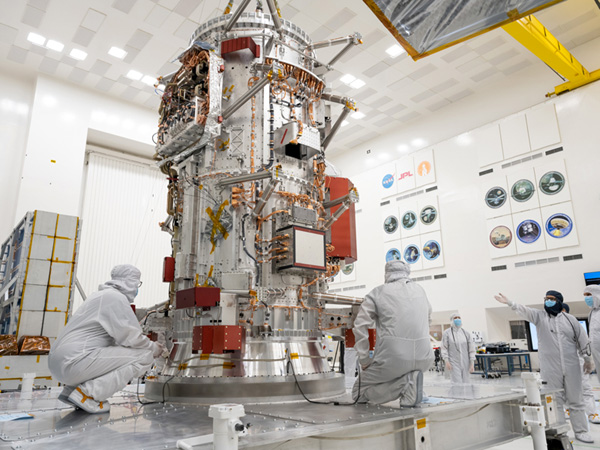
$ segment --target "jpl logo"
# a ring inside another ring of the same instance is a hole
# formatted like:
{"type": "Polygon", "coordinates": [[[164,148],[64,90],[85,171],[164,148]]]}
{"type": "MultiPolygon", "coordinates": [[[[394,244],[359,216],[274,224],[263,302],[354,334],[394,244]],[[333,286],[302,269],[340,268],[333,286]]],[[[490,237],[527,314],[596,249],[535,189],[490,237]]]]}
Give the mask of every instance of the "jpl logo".
{"type": "Polygon", "coordinates": [[[398,179],[400,181],[407,177],[411,177],[414,175],[409,171],[407,172],[402,173],[398,179]]]}
{"type": "Polygon", "coordinates": [[[382,180],[382,184],[385,189],[387,189],[391,187],[393,185],[394,181],[394,175],[390,174],[386,174],[383,178],[382,180]]]}

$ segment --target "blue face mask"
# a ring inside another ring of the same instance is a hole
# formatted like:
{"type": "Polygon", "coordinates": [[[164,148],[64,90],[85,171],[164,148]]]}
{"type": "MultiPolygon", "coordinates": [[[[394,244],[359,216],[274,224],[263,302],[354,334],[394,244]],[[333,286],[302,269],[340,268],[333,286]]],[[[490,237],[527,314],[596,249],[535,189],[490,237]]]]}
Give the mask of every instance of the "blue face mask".
{"type": "Polygon", "coordinates": [[[585,296],[584,299],[586,304],[591,308],[594,306],[593,296],[585,296]]]}
{"type": "Polygon", "coordinates": [[[456,327],[460,327],[462,324],[462,323],[461,319],[454,319],[454,324],[456,327]]]}
{"type": "Polygon", "coordinates": [[[139,292],[139,288],[137,289],[136,290],[135,296],[137,297],[137,296],[139,292]]]}
{"type": "Polygon", "coordinates": [[[546,300],[545,302],[545,306],[549,308],[551,308],[555,306],[556,305],[556,301],[554,300],[546,300]]]}

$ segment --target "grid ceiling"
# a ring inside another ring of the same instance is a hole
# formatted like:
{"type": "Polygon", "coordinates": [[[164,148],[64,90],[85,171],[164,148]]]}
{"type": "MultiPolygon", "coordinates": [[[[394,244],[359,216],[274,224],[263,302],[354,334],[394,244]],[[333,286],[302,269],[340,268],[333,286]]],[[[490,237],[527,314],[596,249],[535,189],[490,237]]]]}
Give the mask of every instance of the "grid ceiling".
{"type": "MultiPolygon", "coordinates": [[[[29,76],[41,72],[152,109],[157,109],[159,98],[151,87],[124,77],[132,69],[153,77],[174,71],[178,66],[170,62],[187,46],[189,37],[199,24],[222,13],[228,0],[0,0],[0,56],[5,66],[29,76]],[[60,53],[30,43],[26,38],[31,31],[65,44],[65,50],[60,53]],[[112,45],[127,50],[127,55],[122,61],[107,54],[112,45]],[[72,48],[84,50],[89,54],[85,61],[73,60],[68,54],[72,48]]],[[[495,30],[416,62],[405,54],[393,59],[384,52],[396,42],[361,0],[279,0],[283,17],[297,24],[316,40],[341,36],[357,31],[362,34],[364,43],[347,54],[326,77],[334,92],[351,96],[356,99],[365,117],[359,120],[350,118],[352,126],[344,131],[335,146],[354,146],[445,107],[466,97],[492,89],[495,82],[535,64],[543,64],[503,31],[495,30]],[[352,89],[338,80],[341,76],[349,73],[367,83],[361,89],[352,89]]],[[[600,36],[600,10],[592,0],[569,0],[535,14],[567,48],[572,49],[600,36]]],[[[333,48],[319,52],[320,59],[325,60],[333,48]]]]}

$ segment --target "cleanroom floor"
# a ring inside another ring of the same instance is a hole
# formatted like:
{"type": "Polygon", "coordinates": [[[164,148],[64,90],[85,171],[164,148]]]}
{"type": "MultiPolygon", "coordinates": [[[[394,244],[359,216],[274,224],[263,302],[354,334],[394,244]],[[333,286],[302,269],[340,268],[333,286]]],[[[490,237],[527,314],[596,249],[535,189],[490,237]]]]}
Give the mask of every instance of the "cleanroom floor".
{"type": "MultiPolygon", "coordinates": [[[[471,375],[474,384],[486,384],[521,387],[522,383],[518,372],[511,376],[503,376],[497,379],[484,379],[479,375],[471,375]]],[[[577,450],[592,449],[600,449],[600,424],[590,424],[590,433],[595,441],[593,444],[586,444],[574,440],[574,434],[570,430],[569,435],[573,443],[573,448],[577,450]]],[[[532,438],[528,436],[509,443],[490,448],[494,450],[533,450],[532,438]]],[[[424,381],[424,385],[438,383],[442,381],[446,382],[444,375],[434,372],[430,372],[425,375],[424,381]]],[[[600,397],[600,385],[597,376],[593,375],[590,379],[596,399],[597,408],[600,408],[598,401],[600,397]]]]}

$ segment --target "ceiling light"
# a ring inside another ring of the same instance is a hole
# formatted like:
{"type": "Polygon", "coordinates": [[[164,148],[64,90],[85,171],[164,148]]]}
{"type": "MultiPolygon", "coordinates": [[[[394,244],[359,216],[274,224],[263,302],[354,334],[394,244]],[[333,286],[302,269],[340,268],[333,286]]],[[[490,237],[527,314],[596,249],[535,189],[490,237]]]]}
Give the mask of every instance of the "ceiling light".
{"type": "Polygon", "coordinates": [[[340,81],[345,84],[347,84],[347,85],[355,80],[357,78],[350,74],[346,74],[340,78],[340,81]]]}
{"type": "Polygon", "coordinates": [[[404,48],[399,45],[396,44],[386,50],[386,52],[391,58],[395,58],[404,53],[406,53],[405,52],[404,48]]]}
{"type": "Polygon", "coordinates": [[[152,87],[157,83],[157,79],[158,78],[146,75],[141,79],[142,83],[143,83],[149,86],[153,86],[152,87]]]}
{"type": "Polygon", "coordinates": [[[409,150],[409,146],[405,144],[399,144],[397,148],[398,152],[403,153],[408,152],[409,150]]]}
{"type": "Polygon", "coordinates": [[[361,112],[355,112],[351,117],[355,119],[361,119],[365,117],[365,114],[361,112]]]}
{"type": "Polygon", "coordinates": [[[18,103],[16,107],[16,112],[19,114],[25,115],[27,114],[29,110],[29,106],[25,103],[18,103]]]}
{"type": "Polygon", "coordinates": [[[42,102],[44,105],[45,106],[49,107],[53,107],[57,105],[58,103],[57,99],[53,96],[49,95],[47,95],[42,98],[42,102]]]}
{"type": "Polygon", "coordinates": [[[87,58],[88,54],[84,51],[77,49],[72,49],[69,55],[72,58],[81,61],[85,60],[87,58]]]}
{"type": "Polygon", "coordinates": [[[119,59],[123,59],[127,56],[127,52],[124,50],[117,47],[111,47],[109,51],[108,50],[108,54],[119,59]]]}
{"type": "Polygon", "coordinates": [[[456,141],[458,145],[464,146],[468,146],[474,141],[469,133],[464,133],[456,137],[456,141]]]}
{"type": "Polygon", "coordinates": [[[359,79],[356,79],[350,83],[349,82],[349,86],[355,89],[358,89],[362,87],[366,84],[365,82],[359,79]]]}
{"type": "Polygon", "coordinates": [[[55,40],[48,40],[47,44],[46,42],[46,47],[51,50],[58,52],[62,52],[62,51],[64,48],[64,44],[55,40]]]}
{"type": "Polygon", "coordinates": [[[0,102],[0,108],[7,111],[11,111],[13,110],[15,106],[15,102],[9,99],[2,99],[0,102]]]}
{"type": "Polygon", "coordinates": [[[27,40],[32,43],[36,45],[43,46],[46,40],[46,38],[38,34],[31,32],[28,35],[27,40]]]}
{"type": "Polygon", "coordinates": [[[341,124],[341,127],[344,127],[348,125],[350,123],[346,120],[343,120],[341,124]]]}
{"type": "Polygon", "coordinates": [[[425,140],[420,138],[416,138],[411,141],[411,145],[415,147],[422,147],[426,145],[426,141],[425,140]]]}
{"type": "Polygon", "coordinates": [[[132,80],[137,81],[141,79],[143,75],[143,74],[139,72],[134,70],[130,70],[127,74],[126,77],[132,80]]]}

